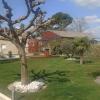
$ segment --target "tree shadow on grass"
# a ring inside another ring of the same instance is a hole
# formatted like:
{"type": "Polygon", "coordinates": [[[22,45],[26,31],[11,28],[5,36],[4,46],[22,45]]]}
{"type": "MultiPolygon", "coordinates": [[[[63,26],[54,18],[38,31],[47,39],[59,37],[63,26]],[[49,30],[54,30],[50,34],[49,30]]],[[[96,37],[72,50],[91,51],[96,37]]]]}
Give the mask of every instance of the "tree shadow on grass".
{"type": "Polygon", "coordinates": [[[95,71],[95,72],[88,73],[88,75],[92,76],[94,78],[98,77],[99,75],[100,77],[100,69],[99,71],[95,71]]]}
{"type": "Polygon", "coordinates": [[[36,72],[33,70],[31,70],[31,78],[32,82],[34,80],[42,80],[46,82],[65,82],[70,81],[70,80],[68,75],[69,71],[61,71],[57,70],[52,72],[48,71],[47,72],[44,68],[43,70],[41,70],[37,72],[36,72]]]}
{"type": "MultiPolygon", "coordinates": [[[[91,60],[84,60],[85,61],[82,63],[86,64],[90,64],[94,62],[91,60]]],[[[74,61],[77,63],[80,63],[80,59],[78,59],[74,61]]]]}
{"type": "MultiPolygon", "coordinates": [[[[40,80],[41,82],[41,80],[45,82],[46,83],[56,82],[59,83],[57,82],[61,83],[70,82],[70,71],[63,71],[59,70],[53,71],[49,71],[44,69],[39,71],[31,70],[30,75],[31,81],[38,80],[40,80]]],[[[17,95],[16,100],[20,100],[24,98],[26,96],[23,94],[21,95],[17,95]]],[[[20,74],[15,74],[17,75],[13,74],[17,77],[14,78],[20,79],[20,74]]]]}
{"type": "Polygon", "coordinates": [[[0,60],[0,64],[10,63],[15,62],[20,60],[18,59],[7,59],[5,60],[0,60]]]}
{"type": "MultiPolygon", "coordinates": [[[[37,71],[37,72],[33,70],[31,70],[30,75],[31,82],[32,81],[37,80],[41,80],[45,82],[66,82],[70,81],[69,77],[70,71],[61,71],[57,70],[52,72],[50,71],[48,71],[44,69],[43,70],[37,71]]],[[[20,74],[18,73],[13,75],[15,80],[16,78],[17,80],[20,79],[21,75],[22,74],[20,74]]]]}
{"type": "Polygon", "coordinates": [[[16,97],[15,96],[16,100],[21,100],[26,96],[23,94],[21,95],[20,93],[18,97],[18,93],[16,97]]]}

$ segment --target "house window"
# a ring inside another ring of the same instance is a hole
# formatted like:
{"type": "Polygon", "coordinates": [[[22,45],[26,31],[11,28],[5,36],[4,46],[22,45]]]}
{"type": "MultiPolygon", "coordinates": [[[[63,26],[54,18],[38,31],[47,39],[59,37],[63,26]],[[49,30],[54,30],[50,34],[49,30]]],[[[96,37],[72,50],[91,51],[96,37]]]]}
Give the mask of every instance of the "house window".
{"type": "Polygon", "coordinates": [[[0,47],[0,52],[1,52],[7,48],[8,47],[4,44],[1,44],[0,47]]]}
{"type": "Polygon", "coordinates": [[[2,44],[1,47],[2,50],[6,49],[8,47],[4,44],[2,44]]]}

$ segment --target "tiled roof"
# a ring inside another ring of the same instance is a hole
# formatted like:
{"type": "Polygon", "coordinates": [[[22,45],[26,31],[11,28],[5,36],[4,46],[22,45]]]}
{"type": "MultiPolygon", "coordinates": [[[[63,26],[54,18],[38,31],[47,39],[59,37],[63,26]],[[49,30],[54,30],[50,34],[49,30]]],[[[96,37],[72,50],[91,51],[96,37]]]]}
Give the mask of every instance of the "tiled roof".
{"type": "Polygon", "coordinates": [[[42,34],[42,40],[49,40],[47,41],[52,40],[59,38],[60,38],[60,36],[55,34],[54,32],[48,31],[43,33],[42,34]]]}
{"type": "Polygon", "coordinates": [[[90,34],[78,32],[72,32],[66,31],[62,31],[50,30],[50,32],[52,32],[61,37],[67,37],[71,38],[78,37],[86,37],[84,36],[90,37],[90,34]]]}
{"type": "Polygon", "coordinates": [[[90,35],[85,33],[75,32],[61,31],[53,30],[49,30],[49,31],[42,33],[42,40],[52,40],[60,38],[68,38],[81,37],[90,37],[90,35]]]}

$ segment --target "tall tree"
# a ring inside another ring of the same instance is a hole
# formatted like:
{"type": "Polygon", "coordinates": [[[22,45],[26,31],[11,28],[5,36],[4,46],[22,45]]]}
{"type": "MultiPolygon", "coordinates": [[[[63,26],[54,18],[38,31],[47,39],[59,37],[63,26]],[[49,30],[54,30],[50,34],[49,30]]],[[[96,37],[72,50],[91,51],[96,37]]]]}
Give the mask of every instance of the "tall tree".
{"type": "Polygon", "coordinates": [[[42,29],[47,25],[52,23],[50,22],[54,21],[53,19],[49,19],[47,20],[43,19],[44,13],[40,8],[39,6],[44,3],[44,0],[24,0],[27,8],[27,12],[25,16],[22,16],[15,20],[12,19],[13,16],[12,9],[5,0],[2,0],[3,6],[5,10],[5,15],[1,14],[0,15],[0,21],[6,22],[8,24],[0,28],[0,36],[1,36],[10,41],[17,47],[20,58],[21,66],[21,83],[25,85],[28,84],[29,80],[28,73],[27,58],[26,60],[25,48],[28,37],[40,29],[42,29]],[[31,15],[32,17],[30,18],[32,18],[28,25],[23,27],[24,26],[20,24],[25,20],[30,17],[31,15]],[[22,26],[20,30],[19,28],[20,31],[18,31],[15,27],[16,24],[18,24],[22,26]],[[8,28],[5,28],[6,27],[8,28]]]}
{"type": "Polygon", "coordinates": [[[84,37],[80,38],[76,38],[73,43],[74,45],[74,49],[76,53],[80,56],[80,64],[83,64],[84,60],[84,53],[88,50],[90,46],[90,42],[88,38],[87,37],[84,37]]]}
{"type": "Polygon", "coordinates": [[[55,14],[51,17],[55,19],[55,21],[56,25],[50,28],[54,28],[52,29],[56,28],[55,29],[63,30],[70,24],[71,24],[73,19],[69,14],[61,12],[59,12],[55,14]]]}

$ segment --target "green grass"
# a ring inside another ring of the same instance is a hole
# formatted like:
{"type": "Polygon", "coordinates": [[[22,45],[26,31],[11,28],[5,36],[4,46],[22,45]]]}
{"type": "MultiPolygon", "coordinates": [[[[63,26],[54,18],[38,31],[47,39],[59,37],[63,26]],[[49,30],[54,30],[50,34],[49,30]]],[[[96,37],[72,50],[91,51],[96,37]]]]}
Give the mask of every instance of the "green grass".
{"type": "MultiPolygon", "coordinates": [[[[36,93],[20,94],[16,93],[16,100],[100,100],[100,85],[96,84],[94,81],[94,76],[99,75],[100,67],[100,59],[92,59],[92,62],[88,62],[83,65],[78,64],[77,62],[71,61],[66,61],[65,59],[61,58],[38,58],[34,59],[29,59],[28,62],[31,79],[43,78],[45,81],[47,85],[47,88],[36,93]]],[[[11,95],[11,93],[7,88],[8,84],[9,84],[17,80],[19,80],[20,68],[20,66],[19,61],[9,61],[11,62],[5,61],[7,62],[0,62],[0,91],[6,94],[11,95]]]]}

